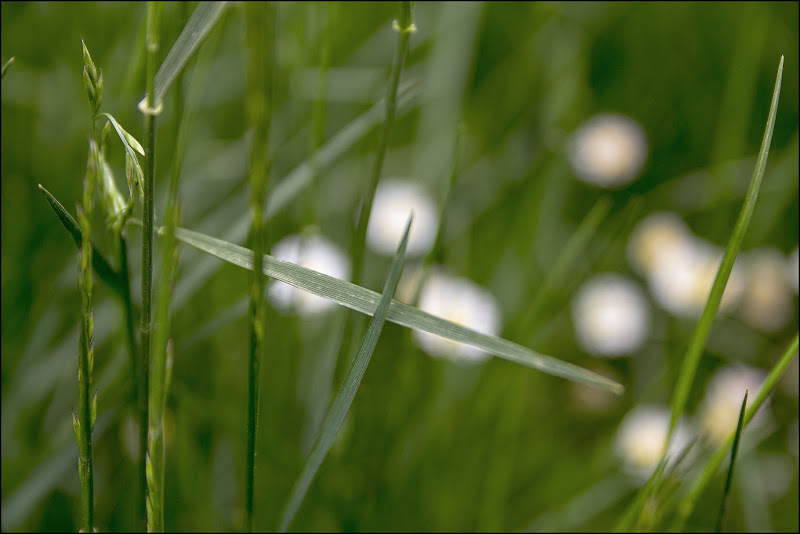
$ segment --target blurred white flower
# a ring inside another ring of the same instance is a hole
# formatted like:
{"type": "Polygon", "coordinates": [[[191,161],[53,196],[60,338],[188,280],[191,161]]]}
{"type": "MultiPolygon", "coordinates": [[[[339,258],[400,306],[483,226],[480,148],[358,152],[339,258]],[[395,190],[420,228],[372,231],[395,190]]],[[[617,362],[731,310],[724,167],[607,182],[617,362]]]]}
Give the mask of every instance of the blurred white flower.
{"type": "Polygon", "coordinates": [[[639,349],[647,337],[650,327],[650,312],[648,303],[642,291],[634,282],[618,274],[604,273],[593,277],[580,288],[572,303],[572,315],[578,343],[584,351],[600,356],[613,357],[632,353],[639,349]]]}
{"type": "Polygon", "coordinates": [[[423,187],[412,182],[388,179],[380,182],[376,190],[367,230],[367,244],[373,250],[384,255],[393,256],[402,237],[409,216],[413,211],[413,220],[407,246],[407,256],[423,255],[430,251],[435,242],[439,224],[437,207],[430,195],[423,187]]]}
{"type": "Polygon", "coordinates": [[[572,136],[569,147],[569,157],[576,175],[582,181],[602,187],[614,187],[626,185],[638,176],[644,164],[648,150],[646,136],[642,127],[634,120],[622,114],[599,114],[585,121],[572,136]]]}
{"type": "Polygon", "coordinates": [[[790,281],[786,273],[786,259],[779,250],[772,248],[762,248],[748,253],[745,257],[748,275],[739,310],[739,317],[749,326],[760,331],[770,333],[780,330],[792,316],[792,299],[790,281]]]}
{"type": "MultiPolygon", "coordinates": [[[[723,256],[723,250],[699,238],[693,236],[671,249],[670,255],[664,255],[648,274],[649,289],[655,300],[665,309],[676,315],[690,317],[696,317],[703,311],[723,256]]],[[[737,303],[741,295],[746,278],[742,262],[736,261],[727,282],[720,305],[720,311],[730,312],[737,303]]]]}
{"type": "MultiPolygon", "coordinates": [[[[624,468],[630,473],[644,480],[650,476],[664,453],[671,415],[669,409],[665,407],[646,405],[642,405],[635,408],[625,416],[618,429],[615,441],[615,448],[617,453],[623,461],[624,468]]],[[[668,453],[671,461],[675,460],[688,444],[693,431],[691,425],[679,419],[668,453]]]]}
{"type": "MultiPolygon", "coordinates": [[[[437,269],[433,269],[421,289],[419,300],[419,307],[429,313],[491,335],[498,335],[501,327],[501,314],[496,301],[491,293],[467,279],[451,276],[437,269]]],[[[489,358],[490,354],[476,347],[464,344],[429,333],[415,330],[412,337],[418,346],[433,356],[460,362],[480,362],[489,358]]]]}
{"type": "Polygon", "coordinates": [[[695,237],[686,224],[677,214],[670,212],[655,212],[640,221],[632,232],[627,245],[627,254],[630,264],[640,275],[647,277],[654,271],[659,264],[666,261],[695,237]]]}
{"type": "MultiPolygon", "coordinates": [[[[748,406],[752,403],[760,390],[767,374],[760,370],[744,366],[737,366],[724,367],[716,373],[709,382],[705,395],[698,412],[699,422],[710,440],[717,444],[723,443],[735,431],[744,394],[748,390],[748,406]]],[[[758,424],[763,420],[765,411],[763,405],[750,424],[758,424]]]]}
{"type": "Polygon", "coordinates": [[[791,284],[796,294],[800,289],[800,262],[798,249],[797,246],[789,256],[787,262],[787,273],[791,284]]]}
{"type": "MultiPolygon", "coordinates": [[[[351,272],[349,260],[345,254],[334,244],[322,236],[314,234],[309,235],[304,233],[287,236],[272,247],[271,256],[303,266],[343,280],[349,280],[351,272]]],[[[291,286],[282,282],[274,281],[269,288],[269,297],[277,307],[286,310],[293,308],[301,315],[308,315],[318,313],[336,307],[335,303],[291,286]]]]}

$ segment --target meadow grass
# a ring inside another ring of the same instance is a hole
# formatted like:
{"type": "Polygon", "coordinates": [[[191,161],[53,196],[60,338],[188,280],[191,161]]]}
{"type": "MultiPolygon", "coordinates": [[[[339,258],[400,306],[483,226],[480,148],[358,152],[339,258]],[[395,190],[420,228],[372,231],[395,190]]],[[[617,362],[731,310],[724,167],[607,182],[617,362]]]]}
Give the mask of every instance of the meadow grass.
{"type": "MultiPolygon", "coordinates": [[[[595,107],[575,66],[601,60],[610,45],[601,35],[590,50],[580,8],[553,5],[464,7],[399,3],[395,6],[246,4],[200,3],[187,21],[187,7],[150,3],[137,11],[143,30],[139,53],[129,50],[128,78],[142,80],[143,148],[126,127],[142,118],[117,109],[139,100],[123,93],[124,67],[110,60],[102,78],[84,45],[86,87],[92,109],[92,133],[77,222],[57,198],[74,199],[79,188],[42,177],[39,188],[80,252],[80,314],[74,314],[74,278],[60,283],[56,267],[46,273],[59,298],[36,310],[35,333],[15,339],[4,299],[3,344],[22,354],[4,373],[3,528],[146,530],[355,530],[601,528],[627,530],[757,528],[751,505],[738,491],[744,465],[765,465],[788,438],[789,460],[797,403],[778,382],[797,356],[797,336],[794,324],[767,335],[717,313],[738,252],[767,244],[796,244],[796,225],[781,233],[797,207],[797,189],[787,177],[797,156],[796,101],[778,106],[784,59],[780,64],[764,136],[748,189],[716,168],[695,186],[716,192],[687,199],[676,176],[699,165],[694,159],[708,147],[671,146],[675,162],[626,188],[597,191],[569,179],[566,131],[595,107]],[[701,316],[693,321],[657,312],[649,345],[632,358],[601,361],[580,352],[564,312],[578,288],[596,272],[625,269],[621,248],[640,211],[681,210],[694,227],[707,228],[717,242],[729,242],[701,316]],[[432,250],[417,260],[425,273],[443,265],[492,289],[500,301],[506,326],[498,337],[424,311],[415,304],[428,275],[416,282],[410,305],[393,298],[406,258],[409,224],[391,262],[366,247],[366,227],[380,180],[413,171],[436,195],[440,223],[432,250]],[[669,437],[681,418],[694,414],[711,370],[737,360],[772,370],[724,444],[697,439],[673,460],[665,451],[646,482],[623,474],[611,449],[614,428],[627,409],[671,397],[669,437]],[[310,223],[349,248],[354,284],[268,255],[271,240],[310,223]],[[298,318],[272,308],[267,278],[284,282],[352,310],[298,318]],[[425,331],[480,348],[498,358],[471,367],[432,359],[414,346],[411,331],[425,331]],[[61,429],[73,395],[60,386],[78,338],[79,397],[73,424],[81,462],[80,477],[74,477],[74,452],[61,429]],[[129,199],[115,191],[116,154],[106,148],[113,132],[122,141],[129,199]],[[309,406],[329,404],[309,454],[304,455],[300,429],[313,418],[309,406]],[[16,430],[38,413],[55,430],[42,439],[16,430]],[[327,386],[304,391],[300,360],[307,357],[327,386]],[[779,426],[747,428],[769,397],[779,426]],[[595,388],[597,406],[609,402],[607,411],[580,411],[579,388],[595,388]],[[341,381],[323,360],[328,352],[349,370],[341,381]],[[128,260],[128,241],[141,227],[143,247],[128,260]],[[727,480],[721,493],[715,487],[732,444],[727,480]],[[721,347],[731,331],[740,351],[721,347]],[[362,338],[361,313],[372,317],[362,338]],[[370,290],[388,272],[381,294],[370,290]],[[106,306],[109,294],[119,299],[119,307],[106,306]],[[132,334],[138,312],[141,340],[132,334]],[[11,451],[27,460],[12,466],[11,451]],[[771,219],[759,212],[783,209],[771,219]],[[104,283],[93,290],[93,273],[104,283]],[[340,391],[330,403],[330,386],[340,391]]],[[[751,152],[741,125],[760,114],[763,71],[772,59],[747,50],[747,76],[730,74],[712,152],[714,163],[751,152]],[[738,98],[752,100],[741,110],[731,103],[738,98]]],[[[782,497],[771,496],[770,528],[796,527],[797,474],[782,497]]],[[[774,49],[764,29],[778,7],[752,8],[754,46],[774,49]]],[[[3,67],[4,109],[17,93],[14,77],[29,75],[20,53],[12,70],[3,67]]],[[[3,135],[4,212],[15,182],[8,177],[10,141],[3,135]]],[[[599,7],[608,21],[625,12],[643,24],[645,8],[599,7]]],[[[51,258],[68,257],[62,234],[43,245],[51,258]]],[[[651,158],[666,163],[665,138],[653,133],[651,158]]],[[[797,88],[795,57],[792,68],[785,94],[797,88]]],[[[603,106],[624,107],[625,97],[606,97],[603,106]]],[[[631,112],[648,116],[647,109],[628,99],[631,112]]],[[[51,213],[36,225],[57,227],[51,213]]],[[[679,14],[660,22],[667,33],[679,14]]],[[[711,89],[697,98],[716,98],[711,89]]]]}

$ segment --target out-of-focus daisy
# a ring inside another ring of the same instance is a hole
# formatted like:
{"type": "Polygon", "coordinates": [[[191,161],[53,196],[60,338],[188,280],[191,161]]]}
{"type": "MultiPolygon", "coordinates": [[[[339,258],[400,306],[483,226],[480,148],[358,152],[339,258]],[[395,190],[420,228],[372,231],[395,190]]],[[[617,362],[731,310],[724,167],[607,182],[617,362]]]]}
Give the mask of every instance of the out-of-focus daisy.
{"type": "MultiPolygon", "coordinates": [[[[467,279],[451,276],[438,269],[433,269],[421,288],[418,306],[424,311],[488,334],[498,335],[501,327],[501,314],[496,301],[491,293],[467,279]]],[[[425,332],[414,330],[413,338],[418,346],[433,356],[460,362],[478,362],[486,360],[490,355],[481,349],[425,332]]]]}
{"type": "Polygon", "coordinates": [[[572,303],[572,315],[578,343],[585,351],[599,356],[614,357],[632,353],[641,347],[649,332],[650,322],[649,306],[643,293],[634,282],[618,274],[606,273],[594,276],[580,288],[572,303]]]}
{"type": "MultiPolygon", "coordinates": [[[[277,258],[303,266],[343,280],[349,280],[351,272],[349,261],[346,255],[334,244],[320,235],[305,233],[291,235],[286,237],[273,246],[271,254],[277,258]]],[[[284,310],[294,308],[301,315],[308,315],[318,313],[336,306],[333,302],[301,290],[281,282],[276,281],[269,287],[269,297],[276,306],[284,310]]]]}
{"type": "Polygon", "coordinates": [[[670,212],[655,212],[642,220],[637,224],[630,236],[627,247],[627,253],[630,264],[640,275],[647,277],[659,264],[669,260],[681,247],[685,247],[694,237],[688,226],[677,214],[670,212]]]}
{"type": "Polygon", "coordinates": [[[792,299],[790,282],[786,275],[786,259],[777,249],[769,248],[763,248],[748,253],[745,258],[747,266],[748,275],[739,310],[739,316],[748,326],[763,332],[774,332],[781,329],[792,316],[792,299]]]}
{"type": "Polygon", "coordinates": [[[648,150],[645,132],[637,122],[625,115],[604,113],[594,116],[583,123],[573,135],[569,147],[569,157],[576,176],[583,181],[602,187],[616,187],[626,185],[638,176],[644,164],[648,150]]]}
{"type": "Polygon", "coordinates": [[[413,212],[413,220],[407,246],[407,256],[416,256],[425,254],[431,250],[436,238],[439,224],[437,207],[430,195],[422,186],[406,181],[389,179],[381,181],[376,190],[367,230],[367,244],[373,250],[384,255],[393,256],[399,243],[409,216],[413,212]]]}
{"type": "MultiPolygon", "coordinates": [[[[717,444],[723,443],[735,431],[737,424],[742,401],[746,390],[749,391],[748,404],[752,403],[762,386],[766,376],[763,371],[745,366],[730,366],[722,369],[713,376],[708,385],[704,399],[699,409],[699,423],[710,440],[717,444]]],[[[765,411],[763,405],[750,424],[760,424],[756,419],[763,420],[765,411]]]]}
{"type": "MultiPolygon", "coordinates": [[[[644,480],[650,476],[664,453],[670,420],[670,411],[667,407],[644,405],[635,408],[625,416],[618,429],[615,440],[615,448],[617,453],[622,460],[626,471],[644,480]]],[[[673,462],[688,444],[692,433],[690,424],[679,419],[668,453],[673,462]]]]}
{"type": "MultiPolygon", "coordinates": [[[[691,317],[698,316],[704,308],[723,256],[723,250],[701,239],[695,237],[673,248],[670,254],[663,257],[648,274],[649,289],[657,302],[665,309],[676,315],[691,317]]],[[[730,312],[737,303],[744,287],[745,275],[741,262],[736,262],[727,282],[720,305],[720,311],[730,312]]]]}
{"type": "Polygon", "coordinates": [[[796,294],[800,289],[800,262],[798,249],[797,246],[787,259],[787,272],[789,280],[796,294]]]}

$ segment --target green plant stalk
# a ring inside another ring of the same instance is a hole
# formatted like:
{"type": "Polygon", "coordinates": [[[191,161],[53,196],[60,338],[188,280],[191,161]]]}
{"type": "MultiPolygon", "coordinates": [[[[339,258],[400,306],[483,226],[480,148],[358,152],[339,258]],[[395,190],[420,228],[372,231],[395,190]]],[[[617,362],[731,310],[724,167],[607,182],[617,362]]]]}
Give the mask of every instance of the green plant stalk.
{"type": "MultiPolygon", "coordinates": [[[[324,32],[320,55],[319,74],[316,96],[313,104],[311,146],[311,183],[312,191],[307,195],[309,208],[307,210],[306,217],[311,225],[316,224],[317,210],[315,205],[317,196],[316,192],[319,175],[320,165],[318,150],[323,146],[327,108],[326,92],[328,85],[328,74],[331,60],[330,56],[336,19],[337,2],[331,2],[327,4],[328,11],[328,30],[324,32]]],[[[317,9],[317,5],[309,4],[309,9],[317,9]]]]}
{"type": "Polygon", "coordinates": [[[103,83],[102,71],[96,67],[83,40],[82,45],[84,62],[83,73],[84,86],[91,107],[91,134],[86,172],[83,182],[82,204],[76,208],[82,237],[78,286],[81,297],[81,329],[80,333],[78,370],[79,382],[79,412],[77,418],[73,411],[73,425],[79,452],[79,476],[81,484],[81,531],[91,532],[94,526],[92,433],[97,413],[97,393],[90,399],[94,358],[93,346],[92,271],[92,263],[91,221],[93,216],[94,194],[100,168],[99,149],[95,117],[102,103],[103,83]]]}
{"type": "Polygon", "coordinates": [[[747,401],[748,391],[746,390],[742,403],[731,452],[731,457],[728,471],[721,501],[717,525],[715,531],[720,533],[723,527],[728,506],[731,486],[738,449],[739,444],[743,428],[743,424],[747,401]]]}
{"type": "MultiPolygon", "coordinates": [[[[367,227],[371,213],[375,193],[381,174],[397,107],[397,96],[400,78],[409,46],[409,37],[416,29],[413,23],[411,13],[411,2],[403,1],[400,5],[400,19],[393,22],[393,27],[398,34],[398,42],[387,89],[385,113],[372,172],[365,196],[362,201],[357,225],[353,235],[352,248],[352,262],[353,274],[352,279],[356,285],[363,285],[362,275],[367,227]]],[[[353,314],[348,314],[343,333],[341,349],[344,354],[352,354],[362,329],[363,319],[353,314]]],[[[337,363],[342,361],[342,352],[337,357],[337,363]]]]}
{"type": "MultiPolygon", "coordinates": [[[[678,505],[675,522],[670,530],[683,532],[686,520],[691,513],[700,494],[717,472],[737,434],[734,430],[723,445],[721,445],[706,465],[703,472],[678,505]]],[[[742,427],[746,428],[749,423],[768,396],[775,388],[779,380],[792,360],[798,354],[798,334],[796,334],[784,353],[770,372],[756,398],[751,405],[747,407],[742,427]]]]}
{"type": "Polygon", "coordinates": [[[146,165],[143,195],[142,282],[141,339],[140,346],[141,352],[139,373],[140,387],[139,405],[140,417],[140,450],[145,458],[144,482],[146,489],[146,527],[148,532],[163,532],[163,486],[164,470],[163,411],[152,409],[163,408],[165,367],[165,355],[154,355],[154,361],[150,363],[151,335],[151,315],[153,224],[154,219],[153,204],[155,161],[155,122],[161,103],[154,101],[154,84],[159,43],[159,23],[160,5],[155,2],[147,2],[147,9],[145,45],[146,49],[146,99],[140,108],[144,114],[144,133],[146,165]]]}
{"type": "Polygon", "coordinates": [[[683,363],[673,399],[668,442],[671,438],[678,420],[684,409],[708,335],[718,309],[728,279],[739,251],[753,211],[763,177],[774,127],[781,84],[784,60],[781,55],[767,123],[755,169],[745,200],[711,289],[705,308],[692,337],[683,363]]]}
{"type": "Polygon", "coordinates": [[[353,243],[353,282],[360,285],[363,267],[363,259],[367,226],[371,213],[376,188],[379,181],[395,116],[397,104],[397,95],[400,78],[409,46],[409,37],[415,30],[411,16],[411,2],[403,1],[400,7],[400,18],[393,25],[398,34],[398,42],[387,89],[385,115],[370,181],[362,204],[353,243]]]}
{"type": "Polygon", "coordinates": [[[92,433],[96,411],[96,396],[90,401],[90,393],[93,362],[93,314],[91,296],[92,289],[91,258],[92,248],[90,239],[93,193],[97,169],[96,145],[91,141],[86,175],[84,181],[83,208],[78,207],[78,217],[84,239],[81,249],[80,266],[78,283],[82,309],[78,367],[79,383],[79,408],[77,417],[73,414],[73,423],[79,450],[79,473],[81,485],[81,531],[91,532],[94,525],[92,433]]]}
{"type": "Polygon", "coordinates": [[[254,529],[254,490],[256,445],[260,391],[260,369],[265,350],[266,316],[264,293],[265,278],[262,272],[265,235],[264,209],[270,165],[268,152],[272,101],[272,85],[275,70],[276,14],[271,4],[254,2],[245,4],[246,24],[246,42],[249,49],[249,66],[247,76],[247,115],[249,124],[255,131],[251,153],[249,174],[251,189],[250,209],[252,217],[250,242],[255,253],[249,307],[250,329],[250,356],[249,360],[245,498],[248,531],[254,529]]]}

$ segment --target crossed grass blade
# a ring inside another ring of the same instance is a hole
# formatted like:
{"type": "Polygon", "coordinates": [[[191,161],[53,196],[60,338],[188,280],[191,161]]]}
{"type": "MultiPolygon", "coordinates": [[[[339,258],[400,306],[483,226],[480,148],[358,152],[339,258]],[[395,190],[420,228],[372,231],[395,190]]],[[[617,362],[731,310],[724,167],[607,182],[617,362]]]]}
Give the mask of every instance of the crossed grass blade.
{"type": "MultiPolygon", "coordinates": [[[[572,381],[596,386],[617,394],[624,393],[624,386],[603,376],[578,366],[534,351],[502,338],[479,332],[430,314],[396,300],[392,300],[387,313],[387,320],[408,328],[420,330],[480,348],[495,356],[572,381]]],[[[363,287],[264,254],[263,262],[265,275],[372,317],[380,300],[380,294],[363,287]]],[[[249,270],[253,270],[253,252],[243,247],[193,231],[177,227],[175,238],[197,249],[249,270]]],[[[130,219],[136,224],[141,224],[140,220],[130,219]]]]}
{"type": "Polygon", "coordinates": [[[306,494],[315,475],[331,446],[337,433],[347,414],[366,370],[387,316],[387,312],[404,266],[407,241],[412,218],[410,216],[393,260],[389,275],[385,284],[379,303],[363,337],[340,389],[321,428],[319,437],[312,450],[300,476],[295,484],[281,520],[280,531],[285,532],[295,515],[306,494]]]}

